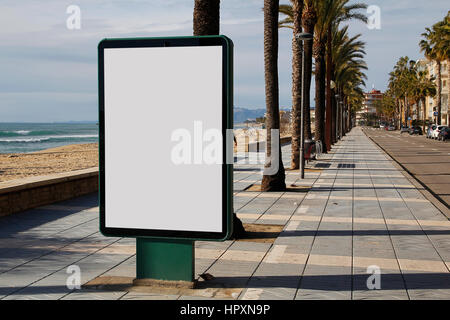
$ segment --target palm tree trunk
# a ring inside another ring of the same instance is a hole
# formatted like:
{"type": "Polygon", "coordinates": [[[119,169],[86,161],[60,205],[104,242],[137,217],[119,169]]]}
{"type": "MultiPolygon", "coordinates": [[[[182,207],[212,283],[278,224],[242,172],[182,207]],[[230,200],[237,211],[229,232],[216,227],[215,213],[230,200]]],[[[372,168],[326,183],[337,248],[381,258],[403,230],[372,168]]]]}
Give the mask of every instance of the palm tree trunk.
{"type": "Polygon", "coordinates": [[[423,96],[422,98],[422,102],[423,112],[423,132],[425,135],[425,124],[426,114],[425,116],[426,110],[426,100],[423,96]]]}
{"type": "Polygon", "coordinates": [[[411,107],[408,97],[405,98],[406,107],[407,121],[407,125],[410,126],[411,126],[412,122],[413,121],[408,119],[411,118],[412,118],[411,115],[411,107]]]}
{"type": "MultiPolygon", "coordinates": [[[[340,140],[342,137],[342,123],[340,122],[342,110],[341,104],[340,106],[339,101],[340,100],[336,99],[337,116],[336,120],[337,130],[337,134],[340,140]]],[[[341,91],[339,87],[337,90],[339,97],[341,97],[340,92],[341,91]]]]}
{"type": "Polygon", "coordinates": [[[333,94],[331,95],[332,113],[332,132],[331,136],[332,142],[333,144],[337,142],[337,136],[336,132],[337,128],[337,123],[336,119],[337,115],[336,100],[333,94]]]}
{"type": "Polygon", "coordinates": [[[415,113],[416,115],[416,122],[420,121],[420,99],[417,99],[416,102],[416,111],[415,109],[416,113],[415,113]]]}
{"type": "Polygon", "coordinates": [[[302,31],[301,22],[303,2],[302,0],[293,0],[294,25],[292,43],[293,56],[292,61],[292,135],[292,142],[291,169],[294,170],[299,168],[300,156],[300,141],[301,119],[301,91],[302,81],[301,77],[302,73],[302,46],[294,36],[302,31]]]}
{"type": "Polygon", "coordinates": [[[441,70],[441,62],[439,61],[437,61],[437,69],[438,67],[437,74],[437,80],[436,78],[437,86],[437,93],[436,98],[438,99],[437,104],[437,109],[438,115],[437,124],[440,125],[441,125],[441,109],[442,105],[441,101],[442,91],[441,70]]]}
{"type": "Polygon", "coordinates": [[[405,122],[406,126],[409,126],[408,120],[409,116],[409,105],[408,100],[406,94],[404,99],[405,111],[404,109],[405,113],[405,122]]]}
{"type": "MultiPolygon", "coordinates": [[[[341,124],[341,137],[344,137],[346,132],[346,124],[345,120],[344,115],[346,108],[345,100],[345,96],[343,96],[343,103],[341,106],[341,110],[339,118],[339,120],[341,124]]],[[[369,117],[367,117],[367,123],[369,123],[369,117]]],[[[366,114],[367,116],[367,113],[366,114]]]]}
{"type": "Polygon", "coordinates": [[[332,40],[331,42],[332,35],[331,24],[330,24],[327,31],[327,36],[326,67],[326,97],[325,134],[325,144],[328,152],[331,150],[332,134],[332,101],[331,92],[332,94],[331,85],[331,80],[332,72],[331,68],[332,64],[332,40]]]}
{"type": "Polygon", "coordinates": [[[194,32],[192,33],[196,36],[209,35],[218,35],[220,26],[220,0],[195,0],[193,18],[193,26],[194,32]]]}
{"type": "Polygon", "coordinates": [[[324,54],[325,49],[323,43],[316,42],[314,45],[316,50],[315,54],[315,105],[315,141],[321,141],[322,149],[325,153],[327,151],[324,140],[325,136],[324,134],[325,128],[325,100],[325,61],[324,54]]]}
{"type": "Polygon", "coordinates": [[[312,45],[313,47],[312,41],[304,41],[304,49],[303,53],[305,56],[305,61],[304,66],[305,70],[304,99],[305,99],[304,104],[304,136],[305,140],[312,140],[311,119],[311,107],[310,103],[311,95],[311,90],[312,68],[312,45]]]}
{"type": "MultiPolygon", "coordinates": [[[[272,147],[271,149],[272,135],[271,129],[280,129],[279,104],[278,71],[278,22],[279,0],[264,0],[264,53],[265,75],[266,116],[266,128],[267,132],[266,147],[266,168],[276,167],[272,160],[272,147]]],[[[286,189],[285,180],[285,171],[282,161],[280,141],[278,139],[279,157],[273,161],[278,161],[278,171],[272,175],[264,174],[261,185],[261,191],[283,191],[286,189]]]]}
{"type": "Polygon", "coordinates": [[[339,130],[338,123],[339,111],[338,106],[338,102],[336,98],[336,94],[338,93],[338,88],[336,85],[336,80],[334,75],[335,73],[335,66],[333,62],[332,65],[331,69],[332,77],[332,82],[333,80],[335,84],[335,88],[332,91],[331,95],[332,103],[331,101],[332,109],[332,143],[334,144],[338,142],[338,134],[339,130]]]}
{"type": "MultiPolygon", "coordinates": [[[[305,97],[304,106],[304,135],[305,139],[310,140],[312,139],[311,125],[310,110],[310,92],[311,88],[312,68],[313,46],[313,41],[305,41],[304,46],[305,64],[304,66],[305,70],[304,99],[305,97]]],[[[305,0],[305,6],[302,13],[302,21],[304,32],[314,34],[314,30],[317,19],[312,0],[305,0]]]]}
{"type": "Polygon", "coordinates": [[[347,98],[346,104],[346,108],[345,125],[345,133],[348,133],[350,131],[351,121],[351,106],[347,98]]]}
{"type": "MultiPolygon", "coordinates": [[[[194,10],[193,17],[194,15],[193,24],[193,34],[197,36],[206,35],[218,35],[220,28],[220,0],[195,0],[194,10]]],[[[246,233],[246,232],[241,221],[237,216],[236,213],[233,213],[233,232],[230,239],[238,239],[243,237],[246,233]]]]}
{"type": "Polygon", "coordinates": [[[348,107],[347,111],[347,115],[346,119],[347,121],[346,128],[346,132],[350,132],[351,128],[352,118],[352,113],[351,104],[349,103],[348,102],[347,109],[348,107]]]}

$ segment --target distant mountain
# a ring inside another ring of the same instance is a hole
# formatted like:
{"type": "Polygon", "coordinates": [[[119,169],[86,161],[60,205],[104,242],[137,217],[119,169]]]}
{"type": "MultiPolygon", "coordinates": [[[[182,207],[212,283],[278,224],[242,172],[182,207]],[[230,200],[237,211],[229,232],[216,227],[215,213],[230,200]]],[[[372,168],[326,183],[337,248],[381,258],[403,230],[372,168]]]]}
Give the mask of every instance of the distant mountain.
{"type": "MultiPolygon", "coordinates": [[[[266,111],[266,109],[250,109],[238,107],[234,107],[234,123],[242,123],[246,121],[247,120],[255,120],[256,118],[263,117],[266,111]]],[[[283,107],[279,109],[282,110],[290,110],[290,108],[285,108],[283,107]]]]}
{"type": "Polygon", "coordinates": [[[247,120],[254,120],[259,117],[263,117],[266,111],[265,109],[250,109],[235,107],[234,110],[234,123],[242,123],[247,120]]]}
{"type": "Polygon", "coordinates": [[[94,120],[82,120],[80,121],[72,120],[70,121],[63,122],[61,123],[66,123],[83,124],[89,124],[98,123],[98,121],[94,120]]]}

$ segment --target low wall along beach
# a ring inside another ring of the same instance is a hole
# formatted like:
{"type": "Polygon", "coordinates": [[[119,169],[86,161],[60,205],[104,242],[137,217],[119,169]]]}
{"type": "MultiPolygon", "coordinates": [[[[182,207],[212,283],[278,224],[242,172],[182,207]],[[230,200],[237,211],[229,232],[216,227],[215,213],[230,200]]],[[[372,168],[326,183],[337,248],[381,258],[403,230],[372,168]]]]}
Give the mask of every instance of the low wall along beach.
{"type": "Polygon", "coordinates": [[[0,217],[14,213],[68,199],[90,193],[98,191],[98,168],[87,169],[74,171],[43,176],[30,177],[21,179],[12,180],[0,183],[0,217]]]}
{"type": "Polygon", "coordinates": [[[0,154],[0,217],[40,206],[45,205],[98,191],[98,144],[94,143],[70,145],[29,153],[0,154]]]}

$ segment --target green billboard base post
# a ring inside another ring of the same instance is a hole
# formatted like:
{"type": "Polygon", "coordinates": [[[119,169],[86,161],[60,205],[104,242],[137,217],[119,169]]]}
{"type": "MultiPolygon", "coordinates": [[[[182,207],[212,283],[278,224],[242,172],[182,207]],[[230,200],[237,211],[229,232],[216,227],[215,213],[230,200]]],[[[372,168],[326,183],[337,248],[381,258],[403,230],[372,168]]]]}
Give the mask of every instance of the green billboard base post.
{"type": "Polygon", "coordinates": [[[142,286],[168,287],[185,288],[194,288],[195,284],[194,275],[194,267],[195,263],[194,252],[194,241],[190,240],[164,239],[136,238],[136,278],[133,282],[133,285],[142,286]]]}

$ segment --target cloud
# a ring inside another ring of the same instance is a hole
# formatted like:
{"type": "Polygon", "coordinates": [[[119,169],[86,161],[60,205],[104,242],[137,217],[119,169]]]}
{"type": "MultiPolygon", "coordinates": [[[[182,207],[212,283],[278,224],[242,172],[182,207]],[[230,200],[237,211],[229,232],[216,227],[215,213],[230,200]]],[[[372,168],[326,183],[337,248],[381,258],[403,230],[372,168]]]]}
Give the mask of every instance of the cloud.
{"type": "Polygon", "coordinates": [[[263,19],[261,18],[255,18],[253,19],[232,19],[226,20],[228,19],[221,20],[221,24],[224,25],[239,25],[253,23],[258,23],[263,22],[263,19]]]}
{"type": "MultiPolygon", "coordinates": [[[[28,119],[51,119],[67,117],[59,120],[78,120],[96,119],[97,109],[96,95],[97,91],[97,43],[105,37],[126,37],[192,35],[193,0],[58,0],[37,1],[33,0],[1,0],[0,5],[0,68],[2,72],[0,79],[0,120],[17,121],[28,119]],[[81,7],[82,30],[67,30],[66,25],[66,7],[75,3],[81,7]]],[[[350,33],[362,33],[362,38],[367,42],[368,88],[373,84],[382,89],[386,86],[387,74],[400,56],[405,55],[415,58],[421,56],[417,43],[424,28],[441,19],[448,10],[447,1],[374,0],[369,3],[381,7],[382,30],[370,30],[362,23],[350,22],[350,33]]],[[[232,38],[235,46],[235,104],[258,108],[265,108],[264,88],[263,21],[263,0],[222,0],[221,5],[221,32],[232,38]]],[[[280,105],[289,106],[291,102],[291,48],[292,32],[288,30],[279,30],[279,61],[280,105]]]]}
{"type": "Polygon", "coordinates": [[[78,121],[87,120],[97,120],[97,94],[65,92],[16,92],[12,93],[0,93],[0,99],[2,108],[1,113],[1,122],[46,122],[74,120],[78,121]],[[67,112],[72,116],[67,119],[67,112]]]}

